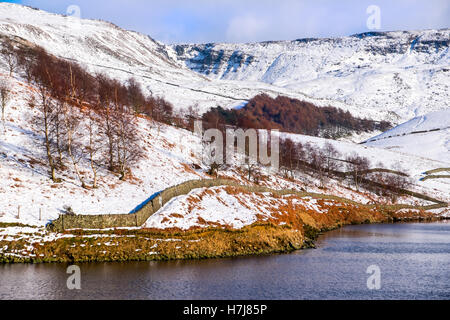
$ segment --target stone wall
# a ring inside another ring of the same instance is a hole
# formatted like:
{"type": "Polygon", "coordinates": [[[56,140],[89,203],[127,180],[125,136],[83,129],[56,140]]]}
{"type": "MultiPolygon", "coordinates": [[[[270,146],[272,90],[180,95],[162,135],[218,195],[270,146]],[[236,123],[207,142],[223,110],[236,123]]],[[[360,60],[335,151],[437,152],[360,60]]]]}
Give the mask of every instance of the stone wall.
{"type": "Polygon", "coordinates": [[[206,188],[223,185],[238,185],[231,180],[219,179],[216,180],[206,179],[204,180],[194,180],[185,182],[176,186],[170,187],[161,192],[155,197],[136,212],[132,214],[102,215],[62,215],[57,219],[53,221],[47,226],[50,231],[60,232],[69,229],[102,229],[120,227],[138,227],[143,225],[148,219],[151,216],[159,210],[172,199],[179,196],[187,194],[195,189],[202,188],[206,188]]]}
{"type": "MultiPolygon", "coordinates": [[[[207,179],[203,180],[197,180],[187,181],[178,185],[168,188],[158,194],[134,213],[130,214],[106,215],[62,215],[57,219],[51,222],[47,227],[50,231],[59,232],[69,229],[100,229],[124,227],[140,227],[155,213],[171,200],[176,197],[190,193],[194,189],[215,187],[220,186],[231,186],[238,187],[249,192],[259,192],[257,193],[269,192],[279,196],[292,194],[301,197],[309,196],[324,199],[333,199],[349,203],[360,204],[351,200],[329,195],[317,194],[285,189],[283,190],[276,190],[261,186],[245,186],[231,180],[225,179],[207,179]]],[[[422,209],[427,210],[446,207],[447,203],[432,198],[425,195],[402,189],[395,189],[394,191],[400,193],[405,194],[436,203],[433,205],[420,207],[405,205],[398,205],[398,207],[422,209]]],[[[367,180],[363,182],[380,187],[384,186],[367,180]]]]}

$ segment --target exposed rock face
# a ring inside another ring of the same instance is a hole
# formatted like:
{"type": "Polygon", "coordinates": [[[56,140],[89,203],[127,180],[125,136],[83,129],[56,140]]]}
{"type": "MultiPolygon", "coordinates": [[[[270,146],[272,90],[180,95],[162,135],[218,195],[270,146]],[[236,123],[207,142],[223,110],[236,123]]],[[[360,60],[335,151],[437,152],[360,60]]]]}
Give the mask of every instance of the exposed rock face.
{"type": "MultiPolygon", "coordinates": [[[[176,52],[179,59],[185,62],[188,67],[197,72],[216,78],[226,79],[235,78],[242,80],[249,76],[245,71],[249,66],[254,74],[257,70],[262,74],[268,72],[277,59],[284,55],[289,55],[294,58],[309,55],[317,70],[323,69],[327,66],[322,62],[334,60],[342,67],[346,65],[345,59],[349,59],[355,55],[366,54],[366,59],[358,59],[362,61],[380,63],[380,58],[385,58],[383,63],[395,63],[398,55],[413,54],[417,55],[414,60],[418,63],[443,64],[448,64],[448,49],[450,42],[450,29],[430,30],[419,32],[369,32],[342,38],[326,38],[322,39],[312,38],[299,39],[291,41],[271,41],[258,43],[240,44],[225,44],[219,43],[174,45],[173,48],[176,52]],[[325,49],[334,48],[331,52],[325,49]]],[[[288,64],[292,61],[287,60],[284,64],[288,64]]]]}
{"type": "Polygon", "coordinates": [[[206,44],[178,45],[172,46],[179,58],[192,70],[214,79],[249,81],[259,81],[290,89],[299,90],[316,98],[336,99],[346,103],[373,108],[385,108],[397,113],[400,118],[411,117],[431,111],[449,108],[449,79],[450,59],[449,51],[450,37],[450,29],[439,30],[386,32],[369,32],[342,38],[322,39],[307,38],[290,41],[269,42],[242,44],[206,44]]]}

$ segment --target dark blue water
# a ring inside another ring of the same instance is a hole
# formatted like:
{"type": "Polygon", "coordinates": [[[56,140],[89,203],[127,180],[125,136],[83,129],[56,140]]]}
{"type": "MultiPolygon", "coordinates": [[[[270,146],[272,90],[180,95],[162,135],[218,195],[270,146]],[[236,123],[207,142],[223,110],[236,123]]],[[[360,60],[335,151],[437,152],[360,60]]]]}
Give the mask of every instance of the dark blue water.
{"type": "Polygon", "coordinates": [[[283,255],[212,260],[144,263],[131,263],[87,264],[81,265],[81,290],[67,290],[66,281],[68,276],[64,265],[0,265],[0,299],[450,299],[450,222],[437,223],[351,226],[325,234],[317,241],[318,249],[305,250],[283,255]],[[381,286],[380,290],[370,290],[367,286],[367,268],[372,265],[379,266],[381,286]]]}

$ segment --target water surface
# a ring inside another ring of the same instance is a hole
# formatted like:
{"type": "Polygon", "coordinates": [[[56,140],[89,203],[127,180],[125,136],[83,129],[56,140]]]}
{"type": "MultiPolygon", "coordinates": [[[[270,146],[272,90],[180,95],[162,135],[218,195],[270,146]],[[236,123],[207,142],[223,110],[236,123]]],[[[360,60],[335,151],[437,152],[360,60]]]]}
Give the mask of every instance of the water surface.
{"type": "Polygon", "coordinates": [[[351,226],[324,234],[317,242],[318,249],[303,250],[290,254],[256,257],[194,261],[123,263],[105,263],[81,264],[81,290],[69,291],[66,285],[66,265],[53,264],[33,265],[0,265],[0,299],[450,299],[450,221],[435,223],[394,224],[351,226]],[[367,267],[377,265],[381,271],[381,290],[369,290],[367,286],[367,267]]]}

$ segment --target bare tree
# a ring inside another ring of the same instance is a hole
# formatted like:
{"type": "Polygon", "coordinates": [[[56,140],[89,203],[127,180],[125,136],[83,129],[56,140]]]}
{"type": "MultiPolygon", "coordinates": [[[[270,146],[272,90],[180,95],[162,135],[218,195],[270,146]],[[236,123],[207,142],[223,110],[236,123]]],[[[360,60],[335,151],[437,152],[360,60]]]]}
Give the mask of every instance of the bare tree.
{"type": "Polygon", "coordinates": [[[195,121],[200,119],[199,107],[198,104],[196,104],[192,106],[189,106],[185,113],[185,117],[187,122],[187,126],[189,130],[194,131],[194,123],[195,121]]]}
{"type": "Polygon", "coordinates": [[[52,61],[48,55],[44,50],[41,50],[36,53],[36,60],[32,68],[32,80],[37,90],[38,101],[36,102],[34,96],[29,104],[32,106],[36,106],[39,112],[33,117],[33,121],[42,135],[43,135],[43,143],[45,148],[48,165],[50,172],[50,178],[55,182],[60,182],[56,177],[56,167],[53,147],[54,143],[52,125],[55,114],[55,105],[54,101],[51,97],[51,90],[54,80],[51,73],[52,61]]]}
{"type": "Polygon", "coordinates": [[[2,115],[1,118],[4,123],[5,120],[5,111],[6,107],[9,102],[11,98],[11,89],[9,84],[6,80],[2,80],[1,82],[0,80],[0,103],[1,111],[2,115]]]}
{"type": "Polygon", "coordinates": [[[326,168],[329,176],[332,171],[337,171],[339,167],[339,161],[338,159],[341,155],[339,151],[329,142],[326,142],[323,148],[323,151],[326,157],[326,168]]]}
{"type": "Polygon", "coordinates": [[[286,178],[293,177],[293,171],[298,168],[298,152],[297,145],[289,138],[282,140],[280,144],[280,162],[281,170],[284,171],[286,178]]]}
{"type": "Polygon", "coordinates": [[[46,155],[49,168],[50,172],[50,177],[53,182],[60,182],[56,177],[56,166],[54,158],[53,141],[53,137],[51,128],[55,110],[55,106],[52,100],[49,96],[47,89],[44,85],[38,85],[38,92],[39,100],[36,104],[33,99],[30,103],[31,106],[37,106],[39,111],[37,115],[33,118],[34,122],[38,129],[43,135],[43,143],[46,151],[46,155]]]}
{"type": "Polygon", "coordinates": [[[20,46],[20,47],[16,49],[17,59],[18,68],[25,74],[25,77],[28,82],[31,83],[33,79],[33,69],[35,56],[36,52],[32,48],[25,46],[20,46]]]}
{"type": "Polygon", "coordinates": [[[87,188],[83,177],[80,173],[78,166],[79,162],[83,155],[81,151],[82,149],[79,144],[79,134],[78,130],[80,126],[80,117],[78,112],[72,104],[66,103],[63,108],[63,119],[65,127],[66,137],[66,148],[76,174],[83,188],[87,188]]]}
{"type": "Polygon", "coordinates": [[[310,163],[315,170],[315,171],[320,182],[321,187],[325,187],[325,175],[327,160],[327,158],[325,154],[320,148],[312,146],[309,153],[310,163]]]}
{"type": "Polygon", "coordinates": [[[347,166],[349,170],[352,175],[356,188],[359,189],[359,187],[360,181],[365,171],[367,171],[370,167],[370,160],[355,153],[354,153],[346,157],[347,166]]]}
{"type": "Polygon", "coordinates": [[[130,107],[132,107],[135,112],[138,113],[142,112],[144,106],[146,102],[146,99],[143,93],[141,87],[134,78],[130,78],[127,83],[128,100],[130,107]]]}
{"type": "Polygon", "coordinates": [[[118,88],[115,88],[114,105],[115,103],[115,124],[114,133],[116,137],[116,140],[118,172],[120,175],[120,180],[125,180],[127,171],[129,170],[131,165],[143,157],[139,143],[137,128],[138,124],[136,115],[134,111],[129,109],[123,102],[123,97],[119,96],[118,88]]]}
{"type": "Polygon", "coordinates": [[[65,135],[64,125],[63,118],[64,114],[65,102],[60,100],[55,100],[55,107],[54,114],[52,120],[50,124],[52,129],[51,129],[55,136],[54,141],[57,153],[57,161],[60,168],[64,168],[64,157],[63,155],[66,150],[65,135]]]}
{"type": "Polygon", "coordinates": [[[108,170],[112,172],[115,168],[114,156],[116,147],[116,141],[114,131],[115,125],[114,121],[116,117],[115,116],[116,111],[113,105],[113,93],[114,89],[113,87],[114,83],[104,75],[100,74],[101,75],[97,75],[97,81],[98,85],[97,90],[97,108],[99,112],[101,120],[101,133],[106,137],[106,143],[107,147],[105,151],[106,155],[108,170]]]}
{"type": "Polygon", "coordinates": [[[6,41],[8,42],[4,42],[3,47],[0,53],[2,57],[6,63],[9,69],[9,76],[11,77],[16,69],[17,65],[18,65],[17,56],[16,52],[14,47],[10,41],[6,41]]]}
{"type": "Polygon", "coordinates": [[[251,181],[253,177],[254,181],[257,181],[259,176],[260,176],[259,166],[257,162],[256,161],[252,159],[247,157],[246,161],[244,165],[245,170],[247,174],[247,177],[248,181],[251,181]]]}
{"type": "Polygon", "coordinates": [[[97,173],[100,166],[100,160],[102,147],[103,147],[101,131],[101,125],[99,117],[89,108],[87,112],[87,119],[85,127],[89,135],[89,139],[88,144],[85,148],[86,152],[89,156],[90,165],[93,175],[93,183],[92,187],[97,189],[97,173]]]}
{"type": "Polygon", "coordinates": [[[156,121],[168,124],[171,124],[173,116],[173,105],[163,99],[159,97],[155,99],[155,104],[153,112],[153,117],[156,121]]]}

